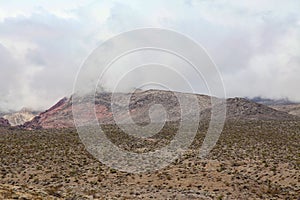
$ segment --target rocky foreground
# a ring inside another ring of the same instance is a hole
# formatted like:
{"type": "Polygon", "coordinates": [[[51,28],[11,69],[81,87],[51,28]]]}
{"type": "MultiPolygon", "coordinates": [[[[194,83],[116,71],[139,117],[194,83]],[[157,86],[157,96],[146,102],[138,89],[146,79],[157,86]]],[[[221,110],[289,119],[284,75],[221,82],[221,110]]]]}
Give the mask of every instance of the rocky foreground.
{"type": "MultiPolygon", "coordinates": [[[[198,153],[207,129],[207,123],[201,124],[195,139],[189,150],[184,155],[169,166],[161,170],[139,174],[124,173],[110,168],[104,165],[91,156],[85,149],[74,129],[23,130],[4,127],[0,128],[0,156],[1,160],[0,171],[0,199],[152,199],[298,199],[300,188],[300,147],[300,121],[255,120],[257,121],[228,120],[216,146],[205,159],[199,159],[198,153]]],[[[178,127],[176,124],[170,123],[158,134],[145,141],[134,137],[124,135],[115,125],[107,125],[103,126],[109,139],[122,149],[130,151],[152,151],[168,144],[178,127]]]]}
{"type": "MultiPolygon", "coordinates": [[[[198,132],[191,146],[180,159],[176,159],[172,164],[161,170],[136,174],[121,172],[108,167],[97,160],[89,153],[79,138],[74,125],[72,108],[85,109],[91,97],[87,95],[74,104],[72,98],[64,98],[47,110],[41,113],[30,121],[21,126],[11,127],[7,119],[0,118],[0,199],[150,199],[298,199],[300,190],[300,136],[300,119],[286,110],[281,111],[243,98],[232,98],[226,100],[226,122],[220,138],[217,144],[207,157],[203,159],[199,159],[199,151],[207,131],[212,108],[211,97],[204,95],[197,95],[200,112],[200,120],[198,132]]],[[[175,93],[168,91],[149,90],[133,94],[128,105],[132,119],[142,126],[150,122],[149,111],[151,106],[158,103],[164,106],[167,114],[167,122],[160,132],[149,138],[139,138],[123,133],[115,123],[112,113],[110,93],[101,93],[96,95],[95,102],[95,113],[108,139],[121,149],[132,152],[143,153],[159,149],[169,144],[178,130],[181,114],[180,106],[175,93]]],[[[116,115],[121,118],[127,118],[120,103],[116,115]]],[[[186,113],[187,118],[189,123],[194,123],[192,114],[186,113]]],[[[119,98],[126,98],[128,94],[119,94],[119,98]]],[[[88,128],[85,133],[90,134],[88,128]]],[[[190,94],[186,94],[189,100],[190,94]]]]}

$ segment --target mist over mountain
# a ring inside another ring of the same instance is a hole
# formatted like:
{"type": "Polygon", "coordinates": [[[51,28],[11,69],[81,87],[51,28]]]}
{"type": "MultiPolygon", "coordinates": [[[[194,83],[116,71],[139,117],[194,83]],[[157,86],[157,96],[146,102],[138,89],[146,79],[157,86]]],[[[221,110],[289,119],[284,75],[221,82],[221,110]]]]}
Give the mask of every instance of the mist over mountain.
{"type": "Polygon", "coordinates": [[[249,100],[251,100],[258,103],[266,105],[277,110],[291,114],[291,115],[300,116],[300,103],[295,101],[292,101],[287,98],[281,99],[274,99],[276,100],[265,98],[257,97],[255,98],[249,100]]]}
{"type": "Polygon", "coordinates": [[[8,120],[9,122],[12,126],[16,126],[24,124],[24,123],[29,121],[33,119],[33,118],[41,112],[37,111],[33,111],[32,109],[28,108],[24,108],[20,110],[20,111],[3,114],[3,118],[8,120]]]}
{"type": "Polygon", "coordinates": [[[255,98],[246,98],[250,100],[261,104],[274,106],[277,105],[288,105],[299,104],[299,102],[289,100],[288,98],[274,99],[258,97],[253,97],[255,98]]]}

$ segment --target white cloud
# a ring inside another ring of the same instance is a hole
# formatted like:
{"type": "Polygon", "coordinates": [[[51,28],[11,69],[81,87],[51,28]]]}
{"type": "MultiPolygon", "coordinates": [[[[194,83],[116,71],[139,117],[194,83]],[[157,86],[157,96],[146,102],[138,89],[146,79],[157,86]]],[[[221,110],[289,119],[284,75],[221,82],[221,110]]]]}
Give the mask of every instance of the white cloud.
{"type": "Polygon", "coordinates": [[[132,29],[144,27],[159,27],[173,29],[188,35],[204,46],[208,51],[221,70],[225,83],[226,90],[230,96],[251,96],[262,95],[268,97],[287,97],[300,101],[300,97],[297,91],[297,87],[300,83],[299,75],[300,45],[300,13],[300,4],[298,0],[284,1],[229,1],[225,0],[215,1],[182,0],[150,1],[133,0],[129,1],[116,0],[86,1],[82,0],[72,1],[36,1],[32,0],[24,2],[13,0],[11,1],[1,1],[0,14],[0,65],[1,75],[0,84],[1,92],[0,110],[7,109],[18,109],[24,106],[47,108],[61,97],[71,93],[74,79],[80,65],[92,50],[103,41],[116,34],[132,29]]]}

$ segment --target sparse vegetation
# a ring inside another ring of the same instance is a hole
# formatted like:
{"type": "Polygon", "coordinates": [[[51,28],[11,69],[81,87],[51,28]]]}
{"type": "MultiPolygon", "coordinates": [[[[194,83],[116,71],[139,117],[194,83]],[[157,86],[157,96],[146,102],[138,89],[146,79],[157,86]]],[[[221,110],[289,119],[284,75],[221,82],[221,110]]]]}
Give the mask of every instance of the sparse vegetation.
{"type": "MultiPolygon", "coordinates": [[[[164,199],[168,198],[175,199],[250,199],[297,199],[299,195],[300,183],[299,165],[300,161],[300,139],[299,135],[300,121],[227,121],[223,132],[216,146],[205,160],[201,160],[197,156],[207,128],[206,122],[201,124],[194,142],[183,157],[164,169],[158,171],[141,174],[130,174],[111,169],[99,162],[86,151],[77,134],[75,129],[55,129],[31,131],[11,128],[0,128],[0,157],[1,161],[0,170],[0,199],[43,199],[47,198],[66,199],[100,199],[105,198],[128,199],[164,199]]],[[[168,144],[173,137],[178,125],[169,122],[160,133],[154,136],[148,141],[121,134],[121,130],[115,126],[109,125],[103,127],[109,138],[121,148],[132,151],[151,151],[168,144]]]]}

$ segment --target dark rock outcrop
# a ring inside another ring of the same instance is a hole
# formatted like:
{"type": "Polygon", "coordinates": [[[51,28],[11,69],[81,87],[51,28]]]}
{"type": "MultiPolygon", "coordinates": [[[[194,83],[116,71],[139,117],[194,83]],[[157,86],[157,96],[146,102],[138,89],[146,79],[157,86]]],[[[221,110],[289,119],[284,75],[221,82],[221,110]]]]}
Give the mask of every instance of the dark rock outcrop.
{"type": "Polygon", "coordinates": [[[8,120],[1,117],[0,118],[0,126],[5,127],[9,127],[10,125],[10,124],[8,120]]]}

